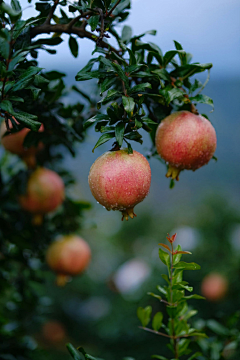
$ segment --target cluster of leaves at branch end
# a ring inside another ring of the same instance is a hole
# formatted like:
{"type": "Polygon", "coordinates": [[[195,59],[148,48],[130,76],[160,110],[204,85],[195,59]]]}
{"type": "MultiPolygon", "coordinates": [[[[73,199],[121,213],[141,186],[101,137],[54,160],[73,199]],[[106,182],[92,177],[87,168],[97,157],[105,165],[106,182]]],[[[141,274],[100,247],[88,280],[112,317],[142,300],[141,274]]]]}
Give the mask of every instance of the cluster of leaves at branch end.
{"type": "MultiPolygon", "coordinates": [[[[195,263],[180,261],[183,254],[187,255],[192,254],[188,251],[183,251],[179,244],[174,250],[173,244],[176,239],[176,233],[172,236],[166,236],[170,246],[160,242],[159,257],[162,262],[167,268],[167,274],[163,274],[162,277],[168,285],[157,285],[158,293],[149,292],[148,294],[154,298],[159,300],[160,303],[166,306],[166,315],[159,311],[155,313],[152,319],[152,328],[147,327],[151,320],[152,312],[152,307],[148,306],[144,308],[139,307],[137,311],[137,315],[142,324],[142,328],[155,334],[166,337],[170,340],[168,347],[172,352],[176,358],[192,353],[189,347],[192,338],[203,338],[207,336],[204,333],[194,328],[188,320],[198,312],[188,306],[188,300],[193,299],[205,299],[201,296],[196,294],[187,295],[186,293],[192,293],[193,289],[187,282],[183,280],[183,270],[197,270],[201,267],[195,263]]],[[[152,356],[157,359],[168,360],[160,355],[159,355],[152,356]]],[[[189,359],[195,359],[199,354],[192,355],[189,359]]]]}

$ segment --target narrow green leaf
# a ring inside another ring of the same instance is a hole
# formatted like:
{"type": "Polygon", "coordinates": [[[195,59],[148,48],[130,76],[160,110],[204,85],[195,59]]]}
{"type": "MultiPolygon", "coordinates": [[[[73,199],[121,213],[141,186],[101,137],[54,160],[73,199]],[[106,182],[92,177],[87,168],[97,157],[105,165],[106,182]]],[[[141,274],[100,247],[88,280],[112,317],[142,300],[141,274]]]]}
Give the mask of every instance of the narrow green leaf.
{"type": "Polygon", "coordinates": [[[122,79],[127,90],[128,91],[130,90],[129,85],[129,81],[128,77],[125,73],[120,65],[115,63],[112,63],[112,65],[115,69],[118,75],[121,79],[121,81],[122,79]]]}
{"type": "Polygon", "coordinates": [[[122,96],[122,98],[124,109],[127,113],[130,116],[128,117],[132,117],[133,115],[133,113],[135,105],[134,99],[131,97],[122,96]]]}
{"type": "Polygon", "coordinates": [[[119,122],[116,126],[115,131],[115,136],[119,146],[121,147],[123,142],[124,133],[125,129],[125,125],[123,121],[119,122]]]}
{"type": "Polygon", "coordinates": [[[99,15],[93,15],[95,16],[91,16],[88,20],[87,23],[88,21],[88,23],[91,27],[91,31],[95,31],[98,25],[99,21],[99,15]]]}
{"type": "Polygon", "coordinates": [[[202,268],[197,264],[195,263],[187,263],[182,261],[180,262],[175,265],[174,264],[174,268],[178,269],[191,270],[198,270],[202,268]]]}
{"type": "Polygon", "coordinates": [[[213,100],[209,97],[205,95],[201,94],[199,94],[193,97],[189,97],[189,99],[193,102],[201,103],[209,105],[213,107],[214,110],[214,105],[213,100]]]}
{"type": "Polygon", "coordinates": [[[148,292],[147,294],[153,297],[158,299],[160,302],[162,299],[162,297],[161,296],[151,292],[148,292]]]}
{"type": "Polygon", "coordinates": [[[152,87],[150,83],[145,83],[137,85],[132,88],[131,88],[129,93],[135,93],[142,92],[146,91],[147,88],[151,89],[152,87]]]}
{"type": "Polygon", "coordinates": [[[147,306],[146,308],[139,307],[137,310],[137,315],[142,324],[143,327],[146,327],[150,321],[150,317],[152,312],[152,308],[151,306],[147,306]]]}
{"type": "Polygon", "coordinates": [[[71,343],[69,343],[66,345],[67,349],[74,360],[85,360],[85,356],[76,349],[74,347],[71,343]]]}
{"type": "Polygon", "coordinates": [[[152,328],[156,331],[158,331],[161,327],[162,326],[163,314],[161,312],[157,312],[154,316],[152,323],[152,328]]]}
{"type": "Polygon", "coordinates": [[[195,294],[187,296],[184,296],[184,299],[205,299],[205,297],[195,294]]]}
{"type": "Polygon", "coordinates": [[[125,25],[122,30],[122,33],[121,38],[123,42],[123,43],[128,44],[132,36],[132,28],[129,26],[125,25]]]}
{"type": "Polygon", "coordinates": [[[17,12],[21,12],[21,8],[20,4],[18,0],[11,0],[11,5],[14,11],[15,10],[17,12]]]}
{"type": "Polygon", "coordinates": [[[70,36],[69,39],[69,47],[73,56],[76,58],[78,55],[78,43],[76,39],[72,36],[70,36]]]}
{"type": "Polygon", "coordinates": [[[87,120],[84,124],[84,129],[85,129],[95,122],[103,120],[110,120],[109,116],[105,114],[98,114],[94,116],[87,120]]]}
{"type": "Polygon", "coordinates": [[[160,248],[159,249],[159,257],[162,262],[170,269],[170,255],[160,248]]]}
{"type": "Polygon", "coordinates": [[[196,352],[196,353],[192,355],[192,356],[187,359],[188,360],[193,360],[197,358],[197,357],[202,355],[202,353],[198,352],[196,352]]]}
{"type": "MultiPolygon", "coordinates": [[[[180,253],[181,254],[177,254],[173,255],[173,265],[176,265],[181,260],[182,254],[180,253]]],[[[179,244],[175,250],[176,251],[181,251],[181,247],[179,244]]]]}
{"type": "Polygon", "coordinates": [[[185,55],[186,57],[186,52],[183,50],[171,50],[167,52],[166,52],[163,58],[163,66],[166,67],[169,62],[173,59],[175,55],[180,53],[181,55],[185,55]]]}
{"type": "Polygon", "coordinates": [[[115,137],[115,132],[111,132],[109,133],[104,133],[99,139],[95,145],[92,151],[93,153],[95,149],[106,142],[115,137]]]}
{"type": "Polygon", "coordinates": [[[163,360],[169,360],[167,358],[159,355],[152,355],[151,357],[156,359],[163,360]]]}
{"type": "Polygon", "coordinates": [[[207,327],[215,333],[219,335],[223,335],[226,336],[230,333],[229,332],[228,328],[224,327],[223,325],[216,321],[212,319],[211,319],[207,321],[207,327]]]}
{"type": "Polygon", "coordinates": [[[141,133],[140,135],[137,131],[133,131],[125,135],[125,138],[138,142],[141,144],[143,143],[142,137],[141,133]]]}

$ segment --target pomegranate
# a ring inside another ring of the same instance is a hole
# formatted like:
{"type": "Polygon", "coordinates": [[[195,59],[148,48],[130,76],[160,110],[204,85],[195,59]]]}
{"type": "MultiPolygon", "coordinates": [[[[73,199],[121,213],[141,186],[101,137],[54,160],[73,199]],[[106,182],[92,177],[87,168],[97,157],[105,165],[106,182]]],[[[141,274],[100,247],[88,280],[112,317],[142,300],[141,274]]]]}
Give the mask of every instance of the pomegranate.
{"type": "Polygon", "coordinates": [[[58,174],[51,170],[45,168],[39,167],[30,176],[28,180],[26,194],[20,196],[19,200],[21,207],[31,213],[38,215],[42,215],[51,212],[61,205],[64,199],[64,184],[61,178],[58,174]]]}
{"type": "Polygon", "coordinates": [[[50,343],[57,343],[61,342],[66,338],[66,334],[65,330],[63,326],[60,322],[51,320],[45,323],[42,328],[42,333],[44,338],[50,343]]]}
{"type": "Polygon", "coordinates": [[[158,154],[168,163],[168,171],[166,176],[179,181],[179,174],[181,170],[196,170],[209,162],[213,155],[216,149],[216,133],[211,123],[205,117],[186,111],[180,111],[172,114],[165,118],[159,125],[156,134],[155,142],[158,154]]]}
{"type": "MultiPolygon", "coordinates": [[[[16,133],[11,134],[6,136],[2,136],[6,133],[7,129],[5,122],[2,122],[1,126],[0,131],[1,142],[4,148],[8,151],[19,156],[26,162],[29,167],[34,167],[36,162],[35,157],[36,153],[42,149],[44,144],[40,143],[39,143],[37,147],[24,148],[23,146],[24,140],[26,136],[31,130],[27,128],[25,128],[16,133]]],[[[44,128],[42,124],[39,130],[40,132],[44,131],[44,128]]],[[[8,121],[10,130],[12,127],[12,122],[8,121]]]]}
{"type": "Polygon", "coordinates": [[[88,180],[91,191],[96,200],[108,210],[118,210],[122,212],[122,221],[125,217],[127,221],[129,216],[132,218],[137,215],[134,212],[134,206],[143,201],[149,192],[151,180],[151,170],[148,161],[143,155],[136,151],[133,151],[133,154],[128,154],[127,148],[116,151],[109,151],[99,157],[93,164],[90,170],[88,180]]]}
{"type": "Polygon", "coordinates": [[[226,295],[228,288],[228,283],[226,278],[220,274],[216,273],[211,273],[205,277],[202,282],[201,289],[203,296],[205,296],[209,301],[213,301],[214,302],[220,300],[226,295]]]}
{"type": "Polygon", "coordinates": [[[74,235],[69,235],[67,236],[63,236],[52,244],[50,246],[47,251],[46,255],[46,259],[47,263],[52,270],[58,274],[57,280],[57,284],[61,286],[65,284],[67,280],[68,276],[80,274],[85,270],[89,263],[91,256],[91,251],[88,244],[84,240],[78,236],[74,235]]]}

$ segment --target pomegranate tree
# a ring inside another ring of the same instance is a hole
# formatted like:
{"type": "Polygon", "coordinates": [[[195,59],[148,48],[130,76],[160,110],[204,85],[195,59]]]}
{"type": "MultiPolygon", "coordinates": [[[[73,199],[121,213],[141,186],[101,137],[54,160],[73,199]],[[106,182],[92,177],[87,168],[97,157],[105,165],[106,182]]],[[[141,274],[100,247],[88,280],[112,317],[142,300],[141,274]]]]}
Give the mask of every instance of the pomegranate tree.
{"type": "Polygon", "coordinates": [[[67,236],[63,236],[53,243],[49,247],[46,254],[46,259],[47,263],[52,270],[57,273],[57,284],[61,286],[65,284],[67,280],[68,276],[73,276],[81,273],[85,270],[89,263],[91,256],[91,251],[89,246],[81,237],[74,235],[69,235],[67,236]]]}
{"type": "Polygon", "coordinates": [[[26,194],[20,196],[19,199],[20,204],[23,209],[35,215],[36,223],[37,225],[38,219],[41,223],[41,217],[45,214],[51,212],[61,205],[64,199],[64,184],[60,176],[55,172],[51,170],[45,168],[39,167],[30,175],[27,185],[26,194]]]}
{"type": "Polygon", "coordinates": [[[228,282],[226,278],[220,274],[216,273],[211,273],[205,277],[202,282],[201,289],[202,293],[209,301],[213,301],[213,302],[221,300],[226,295],[228,288],[228,282]]]}
{"type": "Polygon", "coordinates": [[[122,212],[122,221],[125,217],[127,221],[129,216],[132,218],[137,215],[134,212],[134,206],[143,201],[149,192],[151,181],[151,170],[148,161],[143,155],[136,151],[131,154],[130,155],[126,149],[115,151],[109,151],[99,157],[93,164],[90,170],[88,180],[91,191],[96,200],[108,210],[118,210],[122,212]]]}
{"type": "MultiPolygon", "coordinates": [[[[10,134],[5,136],[3,135],[7,132],[7,128],[5,122],[2,122],[0,130],[1,142],[3,146],[5,149],[13,154],[20,156],[26,163],[29,167],[34,167],[36,163],[35,157],[36,153],[42,149],[44,144],[40,143],[39,143],[37,147],[32,146],[28,148],[24,147],[23,144],[26,136],[31,130],[27,128],[23,128],[23,129],[15,133],[10,134]]],[[[8,122],[9,128],[12,129],[12,124],[9,120],[8,122]]],[[[41,133],[44,129],[43,125],[42,124],[39,130],[41,133]]]]}
{"type": "Polygon", "coordinates": [[[209,162],[213,156],[216,149],[216,132],[209,120],[200,115],[197,115],[187,111],[180,111],[172,114],[165,118],[160,124],[157,129],[155,141],[158,154],[165,160],[168,165],[168,171],[166,176],[179,181],[179,174],[181,170],[196,170],[209,162]]]}

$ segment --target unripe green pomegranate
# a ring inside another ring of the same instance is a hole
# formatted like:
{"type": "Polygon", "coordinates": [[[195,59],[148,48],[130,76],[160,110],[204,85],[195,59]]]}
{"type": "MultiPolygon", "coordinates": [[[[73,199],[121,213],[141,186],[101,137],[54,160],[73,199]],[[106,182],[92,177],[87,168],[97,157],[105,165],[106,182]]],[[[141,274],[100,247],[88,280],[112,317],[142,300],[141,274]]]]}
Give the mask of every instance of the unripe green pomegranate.
{"type": "Polygon", "coordinates": [[[196,170],[209,162],[215,152],[217,139],[215,130],[210,122],[204,117],[200,115],[196,115],[187,111],[179,111],[167,116],[159,125],[156,134],[155,140],[157,152],[166,162],[169,166],[166,176],[179,181],[179,174],[181,170],[196,170]]]}
{"type": "Polygon", "coordinates": [[[136,151],[133,151],[133,154],[129,154],[126,149],[115,151],[109,151],[99,157],[93,164],[90,170],[88,180],[91,191],[96,200],[108,210],[118,210],[122,212],[122,221],[125,217],[127,221],[129,216],[132,218],[137,215],[134,212],[134,206],[143,201],[149,192],[151,181],[151,170],[148,161],[143,155],[136,151]]]}
{"type": "MultiPolygon", "coordinates": [[[[37,147],[32,146],[28,148],[23,147],[24,140],[26,136],[31,130],[27,128],[22,129],[18,132],[4,136],[2,136],[6,133],[7,129],[6,125],[4,120],[1,125],[0,131],[1,143],[5,149],[13,154],[20,156],[27,164],[30,167],[34,167],[36,163],[35,157],[37,152],[43,149],[43,143],[39,143],[37,147]]],[[[44,131],[44,128],[42,124],[38,132],[40,132],[44,131]]],[[[12,129],[12,124],[9,120],[8,122],[9,124],[9,128],[12,129]]]]}
{"type": "Polygon", "coordinates": [[[210,301],[216,302],[222,299],[226,295],[228,288],[228,282],[226,278],[220,274],[216,273],[211,273],[205,277],[202,282],[201,289],[202,294],[210,301]]]}
{"type": "Polygon", "coordinates": [[[46,254],[46,259],[47,263],[52,270],[57,273],[57,284],[61,286],[61,285],[65,285],[68,276],[73,276],[81,273],[85,270],[89,263],[91,256],[91,251],[89,246],[81,237],[74,235],[69,235],[67,236],[63,236],[53,243],[49,247],[46,254]]]}
{"type": "MultiPolygon", "coordinates": [[[[64,184],[60,176],[55,172],[51,170],[45,168],[39,167],[29,177],[27,185],[26,194],[20,196],[19,199],[20,204],[23,209],[33,214],[38,215],[43,215],[47,213],[51,212],[61,205],[64,200],[64,184]]],[[[37,223],[37,216],[36,218],[36,225],[37,223]]]]}

